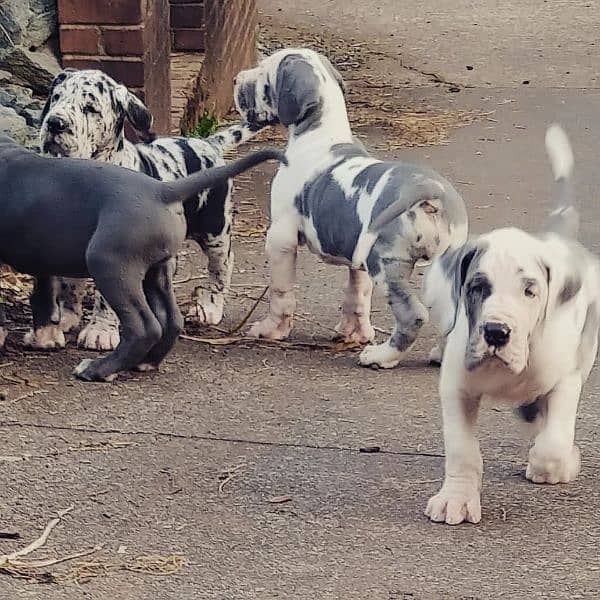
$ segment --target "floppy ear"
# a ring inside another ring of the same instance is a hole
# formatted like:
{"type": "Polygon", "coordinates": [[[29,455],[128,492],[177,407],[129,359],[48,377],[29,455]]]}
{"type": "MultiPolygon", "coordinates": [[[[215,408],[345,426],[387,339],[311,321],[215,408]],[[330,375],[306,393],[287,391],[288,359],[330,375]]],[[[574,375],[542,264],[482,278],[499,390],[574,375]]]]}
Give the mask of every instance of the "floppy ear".
{"type": "Polygon", "coordinates": [[[475,242],[467,242],[461,246],[448,248],[444,254],[435,258],[432,265],[425,275],[423,283],[423,300],[431,312],[431,318],[445,335],[448,335],[455,325],[466,279],[471,265],[474,258],[481,250],[475,242]]]}
{"type": "Polygon", "coordinates": [[[340,87],[344,95],[346,94],[346,86],[342,76],[336,68],[332,64],[330,60],[325,56],[319,53],[319,58],[327,70],[336,81],[340,87]]]}
{"type": "Polygon", "coordinates": [[[276,85],[277,111],[279,119],[282,125],[287,126],[300,123],[314,110],[318,107],[321,101],[319,95],[319,81],[312,67],[306,59],[298,55],[291,55],[283,58],[278,67],[276,85]]]}
{"type": "Polygon", "coordinates": [[[70,75],[76,71],[76,69],[70,68],[66,68],[55,76],[54,80],[52,82],[48,93],[48,97],[40,115],[40,124],[42,123],[49,111],[56,86],[65,81],[70,75]]]}
{"type": "Polygon", "coordinates": [[[542,268],[545,272],[547,285],[547,297],[544,313],[544,321],[551,319],[557,309],[573,300],[575,296],[579,293],[583,283],[581,275],[575,263],[571,265],[567,271],[564,259],[558,258],[549,264],[543,261],[541,262],[542,268]]]}
{"type": "Polygon", "coordinates": [[[118,97],[127,119],[136,132],[140,134],[140,138],[145,142],[151,142],[157,137],[152,130],[153,120],[153,116],[146,106],[131,92],[124,86],[119,86],[118,97]]]}

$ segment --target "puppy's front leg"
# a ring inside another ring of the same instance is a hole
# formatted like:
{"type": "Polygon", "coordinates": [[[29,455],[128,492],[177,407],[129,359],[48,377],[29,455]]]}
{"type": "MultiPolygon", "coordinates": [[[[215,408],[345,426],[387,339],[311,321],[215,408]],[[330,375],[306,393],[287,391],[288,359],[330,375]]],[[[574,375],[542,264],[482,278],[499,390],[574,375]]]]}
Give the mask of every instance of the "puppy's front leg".
{"type": "Polygon", "coordinates": [[[92,317],[90,321],[80,332],[78,338],[78,345],[83,348],[91,350],[102,351],[114,350],[118,345],[120,340],[119,329],[119,321],[116,315],[105,300],[100,293],[96,290],[94,307],[92,317]]]}
{"type": "Polygon", "coordinates": [[[545,416],[541,431],[537,436],[534,444],[529,453],[529,460],[526,471],[526,478],[536,483],[548,483],[553,484],[570,482],[576,478],[580,470],[580,450],[574,443],[575,425],[577,408],[582,387],[582,379],[580,371],[563,378],[557,385],[546,397],[545,416]]]}
{"type": "Polygon", "coordinates": [[[33,329],[26,333],[24,337],[24,345],[28,347],[47,350],[51,349],[64,348],[66,344],[63,332],[59,325],[60,319],[60,308],[58,303],[59,283],[55,277],[36,277],[30,301],[33,319],[33,329]]]}
{"type": "Polygon", "coordinates": [[[475,430],[480,401],[480,397],[468,397],[461,389],[458,373],[454,365],[445,364],[442,368],[440,387],[442,405],[445,451],[445,478],[441,490],[429,500],[425,513],[432,521],[458,524],[464,521],[478,523],[481,518],[481,509],[480,498],[483,468],[482,459],[475,430]]]}
{"type": "Polygon", "coordinates": [[[282,219],[273,223],[269,229],[266,242],[266,252],[271,274],[269,293],[269,311],[267,316],[253,324],[249,332],[249,336],[276,340],[285,339],[289,334],[293,324],[293,316],[295,308],[295,296],[293,288],[296,280],[296,264],[298,240],[298,229],[295,221],[282,219]]]}
{"type": "Polygon", "coordinates": [[[80,323],[83,311],[82,306],[82,299],[85,293],[86,281],[81,279],[60,278],[59,304],[61,313],[60,324],[62,331],[66,333],[77,327],[80,323]]]}
{"type": "Polygon", "coordinates": [[[342,317],[335,330],[345,342],[367,343],[374,339],[375,333],[370,321],[371,302],[373,285],[369,274],[365,271],[349,268],[349,279],[342,308],[342,317]]]}

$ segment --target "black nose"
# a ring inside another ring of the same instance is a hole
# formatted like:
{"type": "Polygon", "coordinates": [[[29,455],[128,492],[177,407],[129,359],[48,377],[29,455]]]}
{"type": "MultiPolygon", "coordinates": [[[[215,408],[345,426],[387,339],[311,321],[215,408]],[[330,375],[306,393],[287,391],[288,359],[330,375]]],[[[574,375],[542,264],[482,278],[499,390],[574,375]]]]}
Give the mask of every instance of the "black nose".
{"type": "Polygon", "coordinates": [[[57,116],[50,116],[47,120],[46,124],[47,124],[48,131],[52,134],[59,134],[64,132],[67,128],[67,122],[57,116]]]}
{"type": "Polygon", "coordinates": [[[498,322],[487,322],[484,326],[484,338],[487,344],[491,346],[500,347],[506,345],[509,340],[511,330],[506,324],[498,322]]]}

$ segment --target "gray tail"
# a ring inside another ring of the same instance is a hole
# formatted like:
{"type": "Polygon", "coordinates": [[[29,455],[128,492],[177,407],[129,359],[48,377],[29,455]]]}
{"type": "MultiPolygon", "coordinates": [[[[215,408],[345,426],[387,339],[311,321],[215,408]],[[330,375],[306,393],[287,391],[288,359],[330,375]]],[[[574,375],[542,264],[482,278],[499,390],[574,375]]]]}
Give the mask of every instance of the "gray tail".
{"type": "Polygon", "coordinates": [[[165,190],[164,197],[165,202],[170,203],[181,201],[182,202],[205,190],[218,184],[268,160],[276,160],[287,165],[287,160],[283,152],[273,149],[264,149],[247,155],[224,166],[214,167],[203,170],[181,179],[162,184],[165,190]]]}
{"type": "Polygon", "coordinates": [[[246,122],[240,122],[220,130],[206,139],[221,155],[223,155],[235,149],[237,146],[246,142],[253,138],[258,132],[266,127],[266,125],[251,124],[246,122]]]}
{"type": "Polygon", "coordinates": [[[575,203],[572,182],[572,173],[574,162],[573,154],[569,140],[563,129],[558,125],[554,124],[547,129],[545,140],[546,149],[549,157],[555,181],[557,185],[557,206],[550,214],[548,219],[547,230],[551,231],[567,237],[577,237],[579,226],[579,216],[575,203]]]}
{"type": "Polygon", "coordinates": [[[438,199],[445,195],[444,185],[433,179],[425,179],[414,184],[402,186],[399,197],[372,219],[367,231],[361,235],[352,257],[352,264],[356,267],[363,265],[373,245],[384,227],[412,207],[424,201],[438,199]]]}
{"type": "Polygon", "coordinates": [[[431,200],[439,198],[445,194],[444,185],[433,179],[428,179],[402,188],[399,198],[387,207],[372,220],[369,226],[369,231],[373,233],[379,232],[380,230],[403,213],[409,208],[426,200],[431,200]]]}

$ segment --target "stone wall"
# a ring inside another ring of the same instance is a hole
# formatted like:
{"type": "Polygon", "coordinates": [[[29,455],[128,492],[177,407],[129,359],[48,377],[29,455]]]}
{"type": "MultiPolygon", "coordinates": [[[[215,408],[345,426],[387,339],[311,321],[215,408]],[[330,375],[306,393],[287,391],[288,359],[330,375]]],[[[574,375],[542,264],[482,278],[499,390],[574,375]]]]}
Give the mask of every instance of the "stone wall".
{"type": "Polygon", "coordinates": [[[0,0],[0,48],[7,48],[20,45],[30,49],[37,48],[42,45],[55,33],[57,17],[56,0],[0,0]]]}

